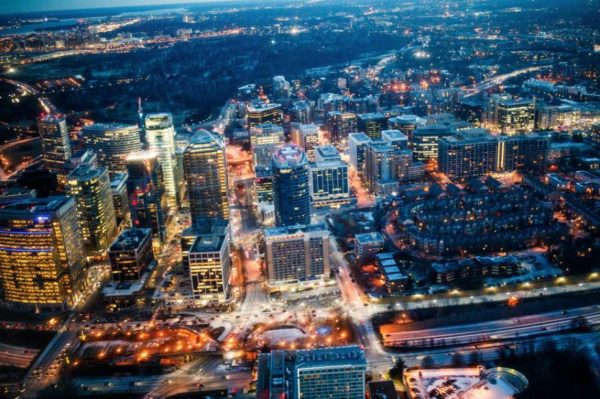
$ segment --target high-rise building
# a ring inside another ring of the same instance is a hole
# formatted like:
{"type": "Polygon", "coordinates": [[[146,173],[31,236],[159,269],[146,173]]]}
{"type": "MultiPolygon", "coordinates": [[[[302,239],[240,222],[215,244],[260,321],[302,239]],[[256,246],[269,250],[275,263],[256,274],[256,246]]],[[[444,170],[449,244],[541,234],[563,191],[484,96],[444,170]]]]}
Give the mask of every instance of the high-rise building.
{"type": "Polygon", "coordinates": [[[550,141],[548,136],[540,134],[530,134],[508,137],[500,137],[498,140],[498,155],[497,170],[502,171],[511,171],[516,170],[528,173],[534,173],[541,174],[546,172],[548,161],[550,141]]]}
{"type": "Polygon", "coordinates": [[[410,114],[398,115],[400,116],[393,117],[388,120],[388,129],[393,129],[398,130],[405,134],[409,139],[412,137],[412,132],[416,129],[425,125],[425,120],[415,115],[410,114]]]}
{"type": "Polygon", "coordinates": [[[86,149],[94,150],[98,157],[99,164],[107,169],[112,173],[121,172],[126,172],[127,168],[126,160],[128,155],[134,152],[140,151],[142,147],[141,142],[139,129],[137,125],[113,124],[97,123],[83,128],[81,132],[83,142],[86,149]]]}
{"type": "Polygon", "coordinates": [[[319,130],[318,126],[312,123],[310,124],[302,124],[294,122],[290,124],[290,135],[291,141],[299,147],[303,148],[309,160],[314,160],[314,155],[315,149],[319,144],[319,130]]]}
{"type": "Polygon", "coordinates": [[[128,176],[127,183],[128,201],[130,210],[132,225],[138,228],[151,228],[154,237],[161,241],[166,240],[166,223],[164,210],[165,208],[164,191],[162,177],[162,169],[158,161],[158,156],[154,153],[147,151],[142,152],[132,153],[127,159],[127,166],[128,176]]]}
{"type": "Polygon", "coordinates": [[[361,133],[353,133],[349,135],[349,140],[348,144],[349,152],[350,163],[358,173],[362,175],[364,174],[366,150],[367,146],[372,142],[371,138],[364,133],[360,132],[361,133]]]}
{"type": "Polygon", "coordinates": [[[273,183],[273,195],[275,210],[276,224],[279,226],[284,226],[300,224],[310,224],[310,198],[309,187],[308,164],[306,156],[303,150],[299,147],[292,144],[286,144],[276,149],[272,159],[273,183]]]}
{"type": "Polygon", "coordinates": [[[382,113],[369,113],[365,114],[358,114],[358,131],[364,132],[365,134],[373,139],[381,139],[381,131],[388,129],[388,120],[386,116],[382,113]]]}
{"type": "Polygon", "coordinates": [[[381,133],[381,139],[390,145],[394,151],[403,150],[408,149],[408,137],[403,133],[398,130],[383,130],[381,133]]]}
{"type": "Polygon", "coordinates": [[[381,140],[375,140],[366,146],[365,163],[365,180],[371,192],[378,196],[388,195],[398,191],[398,185],[397,172],[394,161],[394,151],[391,145],[381,140]]]}
{"type": "Polygon", "coordinates": [[[437,160],[438,150],[438,141],[440,138],[452,136],[456,133],[446,125],[430,125],[419,128],[413,131],[410,142],[410,146],[413,152],[415,159],[422,162],[431,162],[437,160]]]}
{"type": "Polygon", "coordinates": [[[349,192],[348,165],[342,161],[338,151],[331,145],[317,147],[316,153],[316,162],[309,163],[309,177],[311,201],[314,206],[340,205],[349,202],[349,192]]]}
{"type": "Polygon", "coordinates": [[[341,143],[348,139],[348,135],[351,133],[357,132],[357,115],[353,113],[347,112],[332,111],[327,114],[326,124],[332,143],[341,143]]]}
{"type": "Polygon", "coordinates": [[[281,105],[276,103],[265,103],[260,100],[255,100],[249,103],[248,103],[246,108],[247,124],[248,128],[264,123],[281,124],[283,120],[283,115],[281,109],[281,105]]]}
{"type": "Polygon", "coordinates": [[[178,195],[177,182],[179,179],[179,171],[177,167],[175,139],[175,131],[171,114],[169,113],[158,113],[154,114],[147,114],[144,120],[145,136],[149,150],[157,154],[159,162],[161,166],[165,190],[165,194],[170,205],[175,205],[179,199],[178,195]]]}
{"type": "Polygon", "coordinates": [[[265,123],[254,126],[250,128],[250,140],[254,166],[256,167],[269,168],[271,167],[271,160],[274,149],[284,143],[284,131],[282,126],[269,123],[265,123]]]}
{"type": "Polygon", "coordinates": [[[228,186],[226,158],[222,139],[218,136],[205,130],[201,130],[195,133],[184,153],[184,168],[193,226],[198,226],[211,219],[229,219],[228,186]]]}
{"type": "Polygon", "coordinates": [[[535,102],[532,100],[503,100],[498,103],[497,111],[498,123],[498,129],[503,133],[509,135],[532,132],[534,128],[535,118],[535,102]]]}
{"type": "Polygon", "coordinates": [[[129,209],[129,199],[127,189],[127,181],[128,177],[127,173],[116,173],[111,176],[110,183],[111,192],[117,223],[118,226],[129,217],[130,210],[129,209]]]}
{"type": "Polygon", "coordinates": [[[79,284],[83,283],[82,270],[84,259],[81,244],[82,239],[77,218],[77,213],[74,199],[62,196],[52,197],[29,198],[7,204],[0,205],[0,278],[3,290],[3,300],[10,306],[20,309],[66,309],[74,304],[80,292],[79,284]]]}
{"type": "Polygon", "coordinates": [[[476,128],[469,131],[452,136],[439,139],[438,156],[438,167],[439,171],[445,174],[451,179],[465,180],[472,177],[485,175],[495,171],[496,167],[498,150],[498,140],[483,129],[476,128]]]}
{"type": "Polygon", "coordinates": [[[202,301],[219,302],[226,300],[229,296],[229,281],[231,269],[230,248],[230,233],[228,224],[213,225],[212,232],[206,234],[202,233],[198,235],[188,252],[188,260],[190,277],[194,299],[202,301]]]}
{"type": "Polygon", "coordinates": [[[298,225],[264,229],[268,278],[271,284],[294,282],[319,278],[328,278],[330,273],[329,254],[329,233],[326,227],[321,224],[313,225],[298,225]]]}
{"type": "Polygon", "coordinates": [[[143,274],[154,260],[152,245],[152,230],[147,228],[131,228],[122,231],[111,245],[108,252],[111,266],[112,280],[123,282],[140,280],[143,274]]]}
{"type": "Polygon", "coordinates": [[[117,225],[108,172],[104,167],[95,167],[84,163],[79,166],[67,176],[66,192],[75,199],[80,227],[83,241],[91,252],[101,252],[107,249],[117,234],[117,225]]]}
{"type": "Polygon", "coordinates": [[[281,398],[298,399],[365,399],[365,381],[367,364],[364,351],[359,346],[345,346],[304,350],[274,350],[269,353],[260,354],[258,360],[258,371],[257,396],[266,399],[277,399],[281,398]]]}
{"type": "Polygon", "coordinates": [[[55,172],[60,170],[65,162],[71,160],[71,145],[65,117],[59,114],[44,114],[38,118],[37,122],[38,130],[41,138],[42,154],[43,159],[46,166],[50,171],[55,172]]]}
{"type": "Polygon", "coordinates": [[[295,101],[292,105],[290,112],[292,117],[292,120],[297,123],[304,124],[309,124],[314,121],[313,114],[313,110],[309,102],[304,100],[299,101],[295,101]]]}

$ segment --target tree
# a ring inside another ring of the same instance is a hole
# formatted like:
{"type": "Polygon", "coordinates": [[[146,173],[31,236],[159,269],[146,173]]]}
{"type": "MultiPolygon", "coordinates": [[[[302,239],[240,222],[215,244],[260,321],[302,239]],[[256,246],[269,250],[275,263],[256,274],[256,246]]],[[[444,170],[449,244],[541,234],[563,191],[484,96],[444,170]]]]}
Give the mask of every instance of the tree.
{"type": "Polygon", "coordinates": [[[472,351],[469,355],[469,361],[468,359],[469,365],[478,365],[480,362],[481,364],[481,356],[479,352],[477,351],[472,351]]]}
{"type": "Polygon", "coordinates": [[[435,366],[435,362],[433,358],[431,356],[427,355],[421,360],[421,367],[425,369],[432,368],[436,367],[435,366]]]}
{"type": "Polygon", "coordinates": [[[463,355],[459,352],[455,352],[452,354],[452,358],[451,361],[452,365],[456,367],[460,367],[464,365],[465,364],[465,360],[463,355]]]}
{"type": "Polygon", "coordinates": [[[404,361],[400,358],[399,357],[396,361],[394,366],[390,369],[389,373],[390,377],[394,380],[401,380],[402,378],[403,372],[406,366],[404,361]]]}

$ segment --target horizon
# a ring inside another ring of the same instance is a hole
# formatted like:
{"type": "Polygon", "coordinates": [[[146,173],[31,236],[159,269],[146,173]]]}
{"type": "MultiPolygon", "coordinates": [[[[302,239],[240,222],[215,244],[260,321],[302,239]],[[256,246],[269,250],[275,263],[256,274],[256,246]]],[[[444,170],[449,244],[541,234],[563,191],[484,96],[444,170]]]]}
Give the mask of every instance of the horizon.
{"type": "MultiPolygon", "coordinates": [[[[78,10],[120,8],[152,6],[171,6],[216,3],[236,2],[238,0],[25,0],[17,3],[0,3],[0,15],[22,14],[44,12],[73,11],[78,10]]],[[[282,1],[280,0],[264,0],[267,1],[282,1]]],[[[241,0],[245,2],[249,0],[241,0]]]]}

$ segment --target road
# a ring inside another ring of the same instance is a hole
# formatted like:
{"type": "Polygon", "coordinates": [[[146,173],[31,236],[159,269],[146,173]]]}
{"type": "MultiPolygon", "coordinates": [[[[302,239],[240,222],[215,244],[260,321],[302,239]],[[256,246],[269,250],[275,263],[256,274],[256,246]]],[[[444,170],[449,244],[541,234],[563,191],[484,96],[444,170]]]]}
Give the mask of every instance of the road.
{"type": "Polygon", "coordinates": [[[463,96],[466,98],[474,96],[478,94],[483,91],[487,90],[491,88],[499,85],[509,79],[520,75],[538,71],[542,69],[549,68],[551,65],[544,65],[540,66],[536,66],[528,67],[520,69],[507,73],[500,75],[495,76],[485,80],[477,84],[473,87],[467,88],[463,88],[464,91],[468,93],[463,96]]]}
{"type": "Polygon", "coordinates": [[[370,312],[367,310],[368,304],[364,299],[364,295],[359,287],[352,280],[349,266],[339,251],[335,240],[331,240],[331,246],[330,250],[333,266],[339,270],[336,276],[337,280],[343,300],[342,304],[354,325],[358,341],[364,349],[369,367],[374,380],[384,379],[384,376],[393,366],[392,356],[384,350],[372,325],[370,312]]]}
{"type": "Polygon", "coordinates": [[[389,325],[381,328],[385,346],[412,347],[432,347],[438,345],[451,345],[468,344],[501,340],[538,335],[552,334],[571,329],[578,318],[584,317],[591,326],[600,324],[600,308],[596,306],[590,306],[564,311],[557,311],[499,320],[428,329],[408,331],[402,331],[402,325],[389,325]]]}
{"type": "Polygon", "coordinates": [[[10,366],[22,368],[27,368],[38,354],[40,350],[33,349],[17,346],[5,344],[0,344],[0,365],[10,366]]]}
{"type": "Polygon", "coordinates": [[[409,353],[400,353],[393,355],[397,358],[401,358],[407,367],[419,367],[425,357],[430,357],[436,366],[449,366],[454,364],[456,360],[456,353],[460,354],[465,362],[469,362],[469,357],[475,352],[479,358],[481,363],[484,363],[496,360],[500,357],[500,349],[508,347],[512,348],[525,347],[530,347],[537,350],[541,350],[549,342],[555,343],[558,349],[573,349],[589,347],[594,345],[600,341],[599,333],[573,333],[571,334],[563,334],[551,337],[538,337],[527,339],[512,340],[500,343],[496,343],[460,346],[452,349],[441,349],[412,351],[409,353]],[[571,348],[575,344],[576,348],[571,348]]]}

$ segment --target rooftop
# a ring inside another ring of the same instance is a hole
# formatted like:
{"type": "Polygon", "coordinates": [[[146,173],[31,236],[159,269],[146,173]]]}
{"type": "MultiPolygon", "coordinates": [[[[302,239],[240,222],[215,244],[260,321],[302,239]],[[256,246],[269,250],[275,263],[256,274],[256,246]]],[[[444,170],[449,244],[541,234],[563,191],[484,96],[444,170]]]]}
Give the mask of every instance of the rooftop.
{"type": "Polygon", "coordinates": [[[152,234],[152,230],[148,228],[130,228],[122,231],[119,235],[113,242],[110,247],[110,251],[120,251],[137,249],[143,241],[150,238],[152,234]]]}
{"type": "Polygon", "coordinates": [[[384,239],[380,232],[373,232],[369,233],[356,234],[355,239],[358,243],[362,245],[375,242],[380,242],[384,241],[384,239]]]}
{"type": "Polygon", "coordinates": [[[273,154],[273,161],[278,167],[282,168],[286,168],[298,166],[302,165],[307,163],[307,159],[305,154],[303,150],[299,147],[295,145],[291,144],[284,144],[276,149],[273,154]]]}
{"type": "Polygon", "coordinates": [[[313,224],[309,225],[299,225],[287,226],[268,228],[264,229],[264,233],[265,237],[271,237],[285,235],[301,233],[318,232],[327,232],[328,230],[324,224],[313,224]]]}
{"type": "Polygon", "coordinates": [[[317,147],[315,156],[316,156],[318,162],[331,161],[335,161],[340,160],[340,154],[334,146],[330,145],[326,145],[317,147]]]}

